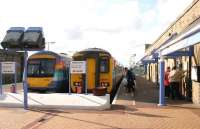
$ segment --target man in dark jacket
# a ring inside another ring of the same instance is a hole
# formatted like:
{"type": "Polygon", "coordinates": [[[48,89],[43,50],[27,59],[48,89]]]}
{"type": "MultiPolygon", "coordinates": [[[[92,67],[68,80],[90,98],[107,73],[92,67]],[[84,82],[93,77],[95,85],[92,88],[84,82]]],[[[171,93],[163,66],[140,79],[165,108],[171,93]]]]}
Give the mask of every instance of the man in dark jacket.
{"type": "Polygon", "coordinates": [[[131,92],[131,90],[134,91],[134,87],[132,86],[134,86],[135,74],[134,76],[131,70],[128,70],[128,68],[125,68],[127,81],[128,81],[127,88],[128,88],[128,92],[131,92]]]}

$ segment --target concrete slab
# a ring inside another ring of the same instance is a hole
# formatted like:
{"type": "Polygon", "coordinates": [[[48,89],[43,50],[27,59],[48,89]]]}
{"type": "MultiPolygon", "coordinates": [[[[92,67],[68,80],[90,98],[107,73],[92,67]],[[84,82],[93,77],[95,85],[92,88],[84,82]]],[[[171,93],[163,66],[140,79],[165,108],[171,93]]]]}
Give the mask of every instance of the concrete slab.
{"type": "MultiPolygon", "coordinates": [[[[110,96],[111,95],[107,94],[104,96],[95,96],[92,94],[86,94],[88,95],[83,94],[79,94],[57,93],[41,94],[37,93],[28,93],[28,103],[29,107],[44,108],[49,108],[68,109],[90,109],[101,110],[110,109],[111,106],[110,101],[110,96]]],[[[19,94],[12,93],[8,93],[6,92],[2,95],[0,95],[0,106],[9,107],[23,107],[23,93],[17,93],[19,94]]]]}

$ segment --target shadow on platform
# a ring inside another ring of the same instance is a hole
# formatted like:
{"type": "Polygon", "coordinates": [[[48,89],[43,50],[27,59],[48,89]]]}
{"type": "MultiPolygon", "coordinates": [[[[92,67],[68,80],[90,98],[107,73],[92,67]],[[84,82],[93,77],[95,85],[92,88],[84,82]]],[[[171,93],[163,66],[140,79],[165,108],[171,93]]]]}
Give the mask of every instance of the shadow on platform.
{"type": "Polygon", "coordinates": [[[140,104],[145,105],[149,104],[152,105],[157,105],[159,100],[159,89],[156,85],[155,83],[149,81],[142,77],[138,76],[137,75],[136,82],[137,84],[135,93],[135,97],[136,105],[142,105],[140,104]]]}

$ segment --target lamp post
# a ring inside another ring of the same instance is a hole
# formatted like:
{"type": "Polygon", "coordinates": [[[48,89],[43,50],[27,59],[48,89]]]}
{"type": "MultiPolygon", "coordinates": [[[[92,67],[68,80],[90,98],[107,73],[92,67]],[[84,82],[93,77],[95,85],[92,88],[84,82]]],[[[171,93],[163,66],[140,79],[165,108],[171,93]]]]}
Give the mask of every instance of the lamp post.
{"type": "Polygon", "coordinates": [[[46,43],[48,46],[48,52],[49,50],[49,44],[53,44],[57,42],[46,42],[46,43]]]}

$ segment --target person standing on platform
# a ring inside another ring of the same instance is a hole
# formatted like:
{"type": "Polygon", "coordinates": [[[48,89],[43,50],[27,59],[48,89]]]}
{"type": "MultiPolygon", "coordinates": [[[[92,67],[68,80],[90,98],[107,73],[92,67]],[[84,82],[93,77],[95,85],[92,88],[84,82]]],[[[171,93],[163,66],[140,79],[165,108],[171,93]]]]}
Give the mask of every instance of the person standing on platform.
{"type": "Polygon", "coordinates": [[[127,86],[128,90],[128,92],[131,92],[131,89],[134,93],[133,83],[134,84],[133,74],[132,74],[131,70],[130,70],[127,68],[125,68],[126,74],[126,78],[128,82],[127,86]]]}
{"type": "Polygon", "coordinates": [[[167,67],[167,68],[164,75],[164,79],[165,93],[165,97],[169,97],[170,95],[170,86],[169,77],[170,71],[170,67],[167,67]]]}
{"type": "Polygon", "coordinates": [[[133,70],[133,68],[130,69],[130,70],[132,73],[133,85],[132,84],[133,90],[134,91],[135,91],[136,85],[136,76],[133,70]]]}
{"type": "Polygon", "coordinates": [[[187,70],[183,70],[182,68],[182,64],[180,64],[178,69],[177,72],[177,76],[179,80],[179,96],[180,94],[179,98],[182,99],[182,87],[183,81],[182,80],[185,76],[185,72],[186,74],[187,70]]]}
{"type": "Polygon", "coordinates": [[[170,71],[169,78],[170,85],[171,93],[172,100],[176,99],[174,98],[180,99],[179,86],[179,80],[180,80],[178,76],[179,76],[179,74],[176,69],[176,67],[175,65],[172,69],[172,71],[170,71]]]}
{"type": "Polygon", "coordinates": [[[123,73],[123,78],[122,83],[124,86],[126,92],[128,88],[127,87],[128,82],[127,77],[128,68],[126,67],[125,66],[123,73]]]}

